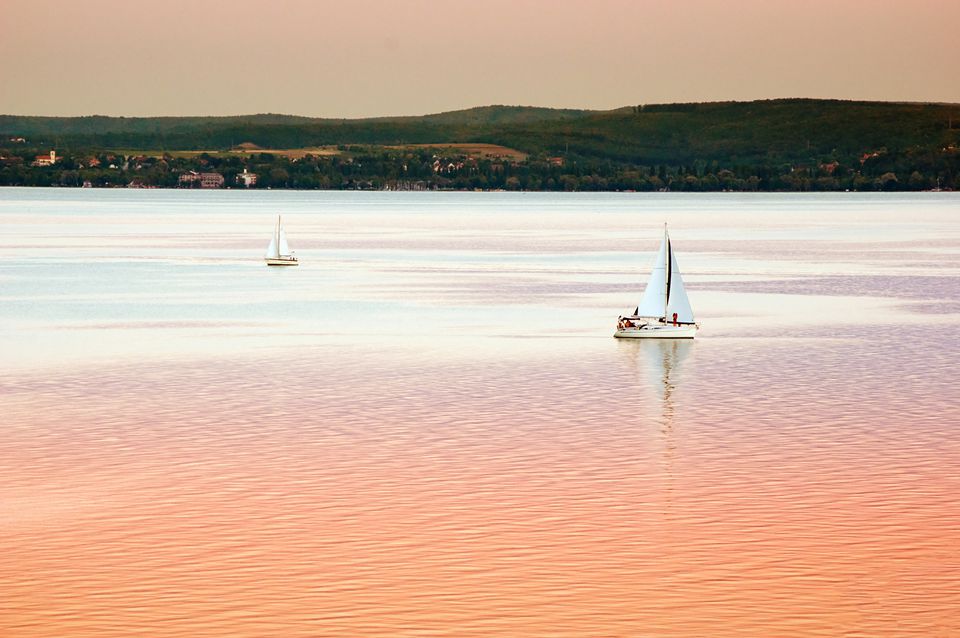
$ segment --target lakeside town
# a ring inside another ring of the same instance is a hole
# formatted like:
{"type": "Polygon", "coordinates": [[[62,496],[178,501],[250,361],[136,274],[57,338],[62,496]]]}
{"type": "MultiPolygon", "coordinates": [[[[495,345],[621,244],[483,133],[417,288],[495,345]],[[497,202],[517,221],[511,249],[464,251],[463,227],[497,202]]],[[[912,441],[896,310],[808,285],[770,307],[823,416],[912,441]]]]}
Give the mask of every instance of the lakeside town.
{"type": "Polygon", "coordinates": [[[929,160],[904,168],[903,160],[883,148],[866,151],[850,165],[836,160],[785,165],[723,165],[718,162],[695,162],[691,165],[640,165],[573,156],[529,155],[505,148],[498,152],[474,153],[439,147],[395,148],[379,146],[341,146],[316,152],[277,152],[248,146],[240,151],[181,153],[62,152],[56,149],[35,153],[25,138],[10,138],[0,153],[0,186],[25,186],[105,188],[135,188],[391,190],[674,191],[895,191],[952,190],[960,187],[960,173],[951,169],[960,162],[959,148],[951,144],[940,149],[940,166],[929,160]]]}

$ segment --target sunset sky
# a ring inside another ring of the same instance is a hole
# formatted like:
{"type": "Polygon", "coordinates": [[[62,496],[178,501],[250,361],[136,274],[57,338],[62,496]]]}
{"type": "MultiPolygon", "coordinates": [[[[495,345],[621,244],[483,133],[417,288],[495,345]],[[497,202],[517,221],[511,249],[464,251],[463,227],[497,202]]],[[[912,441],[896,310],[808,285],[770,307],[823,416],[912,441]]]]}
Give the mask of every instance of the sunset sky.
{"type": "Polygon", "coordinates": [[[791,97],[960,102],[960,34],[960,3],[955,0],[810,0],[801,3],[764,0],[659,2],[636,0],[493,0],[470,2],[343,0],[334,2],[301,0],[206,2],[171,0],[162,3],[38,0],[0,0],[0,113],[44,115],[221,115],[269,112],[331,117],[423,114],[489,104],[510,104],[605,109],[631,104],[791,97]]]}

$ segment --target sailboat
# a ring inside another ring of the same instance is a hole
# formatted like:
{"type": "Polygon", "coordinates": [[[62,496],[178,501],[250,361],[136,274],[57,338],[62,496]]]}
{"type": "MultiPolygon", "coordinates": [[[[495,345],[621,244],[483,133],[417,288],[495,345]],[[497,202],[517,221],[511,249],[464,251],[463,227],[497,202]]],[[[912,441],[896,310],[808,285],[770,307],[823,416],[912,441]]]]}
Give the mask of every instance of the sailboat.
{"type": "Polygon", "coordinates": [[[299,264],[296,256],[294,256],[288,245],[285,233],[283,229],[280,216],[278,215],[277,224],[266,252],[265,259],[268,266],[295,266],[299,264]]]}
{"type": "Polygon", "coordinates": [[[695,321],[665,223],[664,234],[654,266],[645,290],[639,304],[631,315],[619,317],[615,337],[620,338],[693,338],[700,326],[695,321]]]}

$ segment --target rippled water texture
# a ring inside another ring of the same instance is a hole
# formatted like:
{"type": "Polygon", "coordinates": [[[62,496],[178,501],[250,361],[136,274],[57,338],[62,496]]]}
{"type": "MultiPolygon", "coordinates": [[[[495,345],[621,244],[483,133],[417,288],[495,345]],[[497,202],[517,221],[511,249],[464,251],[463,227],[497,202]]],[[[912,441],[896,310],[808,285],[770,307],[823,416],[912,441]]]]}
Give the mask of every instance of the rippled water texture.
{"type": "Polygon", "coordinates": [[[789,196],[102,191],[2,189],[0,198],[0,636],[960,636],[960,382],[960,197],[954,194],[789,196]],[[616,317],[639,299],[666,220],[702,331],[694,342],[622,342],[611,338],[616,317]],[[302,266],[270,270],[260,260],[279,212],[302,266]]]}

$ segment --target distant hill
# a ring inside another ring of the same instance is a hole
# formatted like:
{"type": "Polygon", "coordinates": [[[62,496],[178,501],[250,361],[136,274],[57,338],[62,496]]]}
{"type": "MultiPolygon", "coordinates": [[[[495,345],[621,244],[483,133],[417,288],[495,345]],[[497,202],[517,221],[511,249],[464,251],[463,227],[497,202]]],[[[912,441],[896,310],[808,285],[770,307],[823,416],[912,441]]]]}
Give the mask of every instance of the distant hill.
{"type": "Polygon", "coordinates": [[[271,114],[223,117],[45,117],[0,115],[0,136],[20,136],[52,146],[176,150],[225,149],[244,142],[263,147],[292,148],[342,144],[377,144],[479,142],[501,144],[530,153],[572,152],[582,156],[648,163],[670,163],[737,158],[752,162],[774,155],[792,159],[827,153],[853,153],[880,147],[896,149],[955,141],[960,124],[960,105],[841,101],[835,100],[785,99],[764,101],[649,105],[605,111],[593,111],[515,106],[489,106],[422,116],[355,119],[330,119],[271,114]]]}
{"type": "Polygon", "coordinates": [[[517,125],[507,124],[493,134],[491,141],[534,153],[541,150],[555,153],[565,150],[583,156],[605,158],[642,164],[673,164],[718,160],[726,162],[756,163],[774,158],[784,161],[800,161],[812,158],[851,158],[858,154],[884,148],[893,153],[912,148],[929,148],[956,142],[960,131],[960,105],[840,101],[836,100],[786,99],[768,101],[654,105],[585,115],[573,121],[517,125]]]}
{"type": "Polygon", "coordinates": [[[219,117],[158,117],[136,118],[97,116],[73,117],[51,117],[0,115],[0,137],[23,136],[31,141],[64,147],[78,147],[184,150],[225,149],[240,143],[251,143],[262,147],[297,148],[336,144],[373,144],[478,142],[478,138],[505,126],[529,126],[540,123],[568,121],[584,117],[590,111],[514,106],[487,106],[430,115],[352,119],[309,118],[289,115],[266,114],[219,117]]]}

